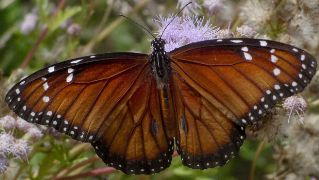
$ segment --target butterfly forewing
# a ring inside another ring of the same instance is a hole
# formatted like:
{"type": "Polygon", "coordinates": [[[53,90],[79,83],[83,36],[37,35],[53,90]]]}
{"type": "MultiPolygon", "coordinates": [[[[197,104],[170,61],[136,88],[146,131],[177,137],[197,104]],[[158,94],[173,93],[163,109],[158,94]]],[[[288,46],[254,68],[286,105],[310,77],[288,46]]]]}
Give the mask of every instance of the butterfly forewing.
{"type": "Polygon", "coordinates": [[[108,164],[119,169],[128,174],[155,173],[169,166],[173,149],[173,139],[166,136],[165,126],[161,116],[158,90],[148,63],[147,55],[128,53],[112,53],[85,57],[67,61],[45,68],[26,78],[12,88],[8,93],[6,99],[10,107],[21,117],[30,122],[51,126],[77,140],[91,142],[99,156],[108,164]]]}
{"type": "Polygon", "coordinates": [[[278,100],[296,93],[302,91],[310,81],[315,71],[317,65],[315,59],[305,51],[288,45],[272,41],[252,39],[225,39],[219,40],[205,41],[191,44],[175,50],[170,53],[173,69],[178,67],[182,72],[194,81],[196,85],[204,89],[200,94],[206,93],[208,98],[221,108],[227,110],[230,118],[236,122],[242,119],[252,122],[260,117],[265,111],[275,104],[278,100]]]}
{"type": "Polygon", "coordinates": [[[254,123],[258,120],[281,99],[292,95],[303,90],[310,81],[316,69],[317,64],[314,58],[303,50],[281,43],[266,40],[250,39],[221,39],[195,43],[182,47],[170,52],[173,79],[175,111],[179,132],[177,136],[178,150],[182,157],[184,165],[194,168],[205,168],[223,164],[233,155],[237,152],[245,136],[244,131],[244,125],[254,123]]]}

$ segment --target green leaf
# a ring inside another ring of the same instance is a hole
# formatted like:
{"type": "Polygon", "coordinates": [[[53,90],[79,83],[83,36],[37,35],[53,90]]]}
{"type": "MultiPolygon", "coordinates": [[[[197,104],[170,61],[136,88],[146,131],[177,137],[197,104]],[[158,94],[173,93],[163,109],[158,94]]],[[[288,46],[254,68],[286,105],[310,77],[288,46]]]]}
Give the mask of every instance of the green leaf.
{"type": "Polygon", "coordinates": [[[60,11],[59,11],[55,18],[51,20],[48,27],[51,32],[55,31],[58,28],[68,19],[80,12],[82,8],[79,6],[76,6],[72,7],[68,7],[64,9],[66,10],[60,11]]]}

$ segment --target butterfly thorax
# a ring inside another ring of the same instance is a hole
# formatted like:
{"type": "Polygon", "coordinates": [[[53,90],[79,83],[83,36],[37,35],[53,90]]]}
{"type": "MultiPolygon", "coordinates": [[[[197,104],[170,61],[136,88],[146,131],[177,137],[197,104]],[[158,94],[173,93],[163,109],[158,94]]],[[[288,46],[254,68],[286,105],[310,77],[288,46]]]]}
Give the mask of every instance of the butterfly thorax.
{"type": "Polygon", "coordinates": [[[168,85],[168,83],[170,75],[170,71],[171,67],[170,66],[170,62],[166,52],[165,53],[164,45],[165,47],[165,42],[164,40],[160,38],[156,38],[151,43],[153,50],[149,58],[151,66],[152,71],[155,78],[156,79],[158,88],[162,88],[168,85]]]}

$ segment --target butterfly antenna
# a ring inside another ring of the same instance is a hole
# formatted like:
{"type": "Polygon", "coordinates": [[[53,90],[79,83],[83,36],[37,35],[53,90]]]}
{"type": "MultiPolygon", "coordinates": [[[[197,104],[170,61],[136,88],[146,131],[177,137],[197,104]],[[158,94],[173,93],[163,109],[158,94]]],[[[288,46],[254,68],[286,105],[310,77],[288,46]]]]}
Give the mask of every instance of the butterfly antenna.
{"type": "Polygon", "coordinates": [[[163,34],[167,28],[174,20],[188,5],[192,3],[193,2],[190,2],[188,3],[183,7],[182,8],[179,12],[175,14],[172,20],[167,24],[162,32],[161,36],[160,37],[161,40],[163,34]]]}
{"type": "Polygon", "coordinates": [[[121,16],[125,18],[132,23],[140,27],[145,31],[151,35],[155,40],[156,37],[151,33],[152,32],[140,24],[134,21],[128,17],[124,15],[120,14],[119,16],[121,16]]]}

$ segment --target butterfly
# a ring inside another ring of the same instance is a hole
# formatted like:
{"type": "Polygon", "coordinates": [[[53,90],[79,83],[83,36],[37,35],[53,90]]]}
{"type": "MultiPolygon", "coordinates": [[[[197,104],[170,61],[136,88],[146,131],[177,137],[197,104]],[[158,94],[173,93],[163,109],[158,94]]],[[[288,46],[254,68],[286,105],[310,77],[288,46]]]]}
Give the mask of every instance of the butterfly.
{"type": "Polygon", "coordinates": [[[184,165],[194,169],[204,169],[223,165],[230,159],[237,154],[245,138],[245,127],[256,122],[280,100],[302,91],[310,82],[316,70],[317,64],[315,59],[304,50],[282,43],[268,40],[241,38],[207,40],[186,45],[169,52],[164,50],[165,40],[156,37],[151,44],[153,49],[150,55],[135,53],[112,53],[100,54],[76,58],[52,65],[36,72],[28,77],[24,78],[9,91],[5,99],[11,109],[19,116],[29,122],[50,126],[63,133],[79,141],[91,143],[99,157],[108,165],[120,170],[127,174],[152,174],[161,171],[170,166],[174,149],[178,152],[184,165]]]}

